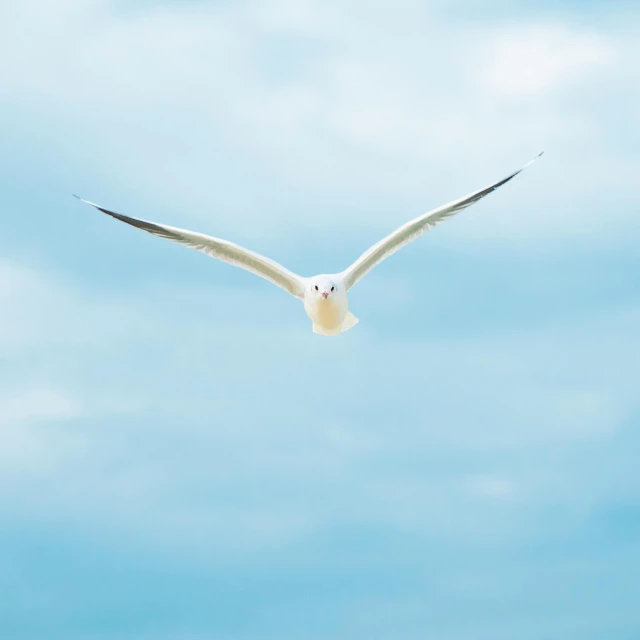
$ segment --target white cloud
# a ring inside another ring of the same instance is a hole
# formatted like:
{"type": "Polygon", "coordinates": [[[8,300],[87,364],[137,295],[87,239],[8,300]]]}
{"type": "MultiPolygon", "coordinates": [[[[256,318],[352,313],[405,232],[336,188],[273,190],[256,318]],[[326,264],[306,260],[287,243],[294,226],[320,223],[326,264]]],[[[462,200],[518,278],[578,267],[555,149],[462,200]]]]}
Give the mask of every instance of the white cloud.
{"type": "Polygon", "coordinates": [[[80,410],[74,401],[65,395],[50,389],[32,389],[27,392],[4,392],[0,404],[0,423],[5,424],[11,422],[19,423],[28,422],[40,422],[48,420],[63,420],[78,417],[80,410]]]}
{"type": "MultiPolygon", "coordinates": [[[[338,522],[382,521],[420,531],[462,531],[483,496],[541,496],[548,480],[526,470],[479,468],[468,485],[468,469],[454,468],[435,484],[404,467],[412,454],[421,470],[451,454],[483,459],[496,451],[517,458],[527,454],[543,462],[550,446],[560,459],[577,443],[585,449],[608,441],[636,404],[637,365],[627,356],[636,340],[637,313],[593,319],[581,327],[561,325],[507,335],[499,331],[463,337],[382,338],[365,319],[347,343],[312,342],[302,310],[273,293],[210,292],[169,283],[162,289],[140,285],[135,295],[112,295],[6,262],[0,265],[0,354],[11,363],[13,380],[7,385],[5,430],[13,477],[25,481],[38,468],[50,470],[56,487],[46,501],[33,487],[23,486],[29,505],[84,523],[88,509],[100,523],[135,528],[146,541],[162,532],[164,542],[194,537],[276,544],[338,522]],[[257,307],[264,313],[258,329],[251,313],[257,307]],[[230,486],[240,493],[225,503],[230,486]]],[[[295,246],[334,246],[337,231],[386,230],[412,215],[491,181],[551,142],[547,157],[477,215],[451,225],[450,237],[486,247],[488,239],[592,236],[628,215],[624,206],[603,216],[593,205],[593,193],[629,194],[637,167],[611,145],[606,122],[586,97],[598,94],[603,75],[633,43],[603,32],[596,38],[576,26],[539,25],[522,38],[512,27],[443,27],[417,3],[391,15],[364,3],[348,13],[320,2],[238,5],[121,12],[109,3],[51,5],[33,2],[0,7],[1,91],[15,117],[5,120],[39,143],[48,171],[59,171],[91,198],[116,207],[133,199],[168,222],[214,229],[261,237],[272,234],[295,246]],[[287,37],[304,39],[308,47],[292,65],[286,52],[268,48],[287,37]],[[569,81],[580,88],[579,105],[561,89],[569,81]],[[515,82],[504,56],[527,72],[515,82]]],[[[379,278],[362,287],[393,287],[391,305],[412,306],[412,290],[379,278]]],[[[570,505],[575,499],[575,486],[554,497],[570,505]]],[[[616,78],[609,96],[627,89],[616,78]]]]}
{"type": "Polygon", "coordinates": [[[572,237],[586,241],[609,224],[594,205],[594,194],[609,191],[619,205],[607,220],[629,218],[622,196],[637,170],[637,161],[609,148],[613,121],[603,115],[603,94],[611,101],[626,92],[628,83],[617,69],[621,60],[632,66],[635,39],[625,33],[593,32],[561,22],[540,23],[523,30],[512,26],[443,25],[418,2],[390,14],[380,6],[356,3],[348,12],[338,5],[310,1],[237,4],[231,7],[165,5],[144,11],[124,11],[109,2],[67,3],[53,11],[48,4],[33,0],[4,12],[0,69],[7,105],[34,115],[29,134],[49,141],[58,157],[78,167],[73,190],[83,187],[92,199],[106,198],[115,206],[140,207],[180,224],[202,227],[213,219],[218,233],[241,233],[244,238],[278,236],[286,242],[292,233],[281,226],[290,220],[294,229],[325,233],[374,227],[381,232],[429,208],[481,186],[513,169],[544,147],[549,154],[511,189],[493,197],[478,222],[461,225],[456,240],[475,246],[489,242],[506,247],[505,237],[528,243],[537,238],[572,237]],[[285,78],[273,79],[282,68],[291,70],[285,78]],[[295,38],[295,47],[286,49],[286,38],[295,38]],[[45,104],[46,119],[35,114],[45,104]],[[560,88],[570,85],[574,90],[571,96],[560,88]]]}
{"type": "Polygon", "coordinates": [[[516,27],[498,32],[492,42],[484,79],[497,91],[509,98],[538,100],[553,91],[576,92],[576,85],[597,79],[599,73],[607,72],[616,63],[616,44],[600,34],[577,31],[561,25],[516,27]]]}
{"type": "Polygon", "coordinates": [[[0,395],[0,439],[2,443],[0,450],[0,477],[28,475],[38,477],[43,474],[50,474],[57,467],[82,447],[81,440],[71,433],[54,425],[78,419],[82,414],[82,409],[74,398],[65,392],[53,388],[33,387],[4,389],[0,395]]]}
{"type": "Polygon", "coordinates": [[[0,262],[0,354],[8,359],[19,358],[27,354],[41,354],[49,352],[57,352],[70,346],[80,347],[98,352],[103,351],[119,339],[126,338],[140,319],[133,308],[120,300],[112,300],[97,296],[91,290],[76,288],[73,284],[17,263],[0,262]]]}
{"type": "Polygon", "coordinates": [[[503,500],[511,498],[517,489],[513,482],[508,478],[497,476],[483,475],[468,477],[466,484],[468,491],[473,495],[483,498],[503,500]]]}
{"type": "MultiPolygon", "coordinates": [[[[371,522],[436,536],[464,536],[471,521],[477,536],[518,535],[513,513],[531,512],[549,503],[549,486],[556,486],[553,502],[575,505],[576,484],[566,480],[562,464],[575,448],[599,450],[612,439],[637,402],[637,364],[630,355],[636,341],[637,310],[592,319],[581,326],[561,325],[507,334],[500,330],[467,337],[382,338],[363,320],[359,334],[349,341],[319,342],[310,334],[302,313],[297,320],[281,297],[254,293],[251,298],[221,291],[209,300],[198,288],[172,293],[152,287],[126,299],[95,291],[90,294],[54,277],[5,263],[2,300],[12,291],[10,311],[28,318],[34,292],[55,292],[56,303],[35,296],[56,328],[52,333],[45,322],[34,328],[23,322],[13,328],[18,347],[4,353],[14,362],[15,380],[3,390],[2,434],[7,445],[2,459],[5,503],[19,490],[21,509],[88,526],[89,520],[116,532],[121,526],[145,544],[182,545],[204,551],[213,535],[224,548],[278,546],[337,524],[371,522]],[[254,307],[255,300],[273,325],[238,325],[245,304],[254,307]],[[480,524],[482,505],[488,500],[504,504],[501,518],[480,524]],[[44,473],[55,490],[42,494],[36,481],[44,473]],[[222,319],[215,310],[228,305],[237,311],[222,319]],[[602,337],[586,354],[584,346],[595,334],[602,337]],[[88,323],[84,334],[72,320],[78,316],[88,323]],[[82,316],[90,301],[96,312],[82,316]]],[[[587,505],[600,494],[580,486],[587,505]]]]}

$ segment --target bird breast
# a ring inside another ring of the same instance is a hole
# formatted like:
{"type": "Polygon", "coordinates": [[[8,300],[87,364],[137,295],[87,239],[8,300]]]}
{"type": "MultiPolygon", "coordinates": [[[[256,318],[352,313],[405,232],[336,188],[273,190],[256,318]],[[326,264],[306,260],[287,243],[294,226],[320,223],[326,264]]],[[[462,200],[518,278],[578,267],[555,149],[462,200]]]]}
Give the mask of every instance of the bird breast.
{"type": "Polygon", "coordinates": [[[316,324],[328,329],[332,329],[340,327],[346,315],[346,310],[339,300],[330,298],[322,299],[312,300],[305,303],[305,310],[312,321],[316,324]]]}

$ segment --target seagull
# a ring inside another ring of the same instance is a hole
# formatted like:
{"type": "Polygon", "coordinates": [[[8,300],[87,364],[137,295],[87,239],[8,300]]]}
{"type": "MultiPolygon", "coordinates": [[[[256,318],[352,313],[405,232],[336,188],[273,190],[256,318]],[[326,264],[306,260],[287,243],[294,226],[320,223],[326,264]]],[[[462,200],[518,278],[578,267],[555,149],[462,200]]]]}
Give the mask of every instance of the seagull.
{"type": "Polygon", "coordinates": [[[348,291],[378,264],[404,246],[436,225],[472,205],[511,180],[541,156],[542,152],[521,168],[493,184],[424,214],[406,223],[367,250],[347,269],[339,273],[303,277],[298,275],[272,260],[231,242],[207,235],[127,216],[107,209],[74,195],[83,202],[114,218],[159,237],[164,238],[202,252],[212,257],[241,268],[269,281],[303,302],[305,311],[311,320],[313,333],[326,336],[336,336],[358,324],[358,319],[348,310],[348,291]]]}

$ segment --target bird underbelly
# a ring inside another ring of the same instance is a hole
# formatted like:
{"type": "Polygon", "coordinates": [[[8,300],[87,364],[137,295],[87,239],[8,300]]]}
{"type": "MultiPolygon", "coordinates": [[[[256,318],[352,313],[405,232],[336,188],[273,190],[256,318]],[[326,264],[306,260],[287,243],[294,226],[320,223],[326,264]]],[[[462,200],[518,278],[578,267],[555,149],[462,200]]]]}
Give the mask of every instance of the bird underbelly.
{"type": "Polygon", "coordinates": [[[336,329],[342,325],[347,312],[336,305],[323,301],[323,303],[312,305],[306,308],[307,313],[313,323],[319,325],[324,328],[329,330],[336,329]]]}

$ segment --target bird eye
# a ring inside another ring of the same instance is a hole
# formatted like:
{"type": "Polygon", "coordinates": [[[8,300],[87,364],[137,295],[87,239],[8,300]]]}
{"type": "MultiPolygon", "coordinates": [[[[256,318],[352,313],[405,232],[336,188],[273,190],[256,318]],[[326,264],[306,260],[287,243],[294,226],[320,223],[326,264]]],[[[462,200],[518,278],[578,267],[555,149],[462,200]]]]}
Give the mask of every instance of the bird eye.
{"type": "Polygon", "coordinates": [[[332,293],[334,291],[334,287],[332,285],[331,289],[332,293]]]}
{"type": "Polygon", "coordinates": [[[319,286],[315,285],[315,290],[318,291],[318,287],[319,286]]]}

